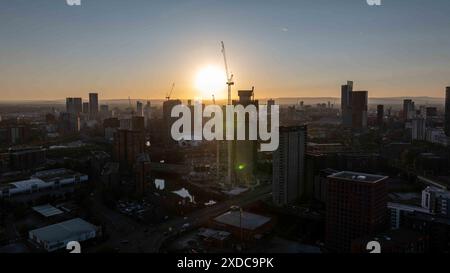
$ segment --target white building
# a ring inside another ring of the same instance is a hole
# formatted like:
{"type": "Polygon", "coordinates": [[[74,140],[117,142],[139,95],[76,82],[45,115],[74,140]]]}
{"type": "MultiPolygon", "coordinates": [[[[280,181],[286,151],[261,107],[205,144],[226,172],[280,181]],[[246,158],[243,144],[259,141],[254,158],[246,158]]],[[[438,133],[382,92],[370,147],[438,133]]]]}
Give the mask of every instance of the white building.
{"type": "Polygon", "coordinates": [[[83,174],[66,169],[54,169],[50,170],[42,171],[36,173],[28,179],[4,184],[0,185],[0,198],[9,197],[21,194],[31,194],[45,190],[56,189],[60,187],[82,183],[88,181],[88,175],[83,174]]]}
{"type": "Polygon", "coordinates": [[[80,218],[76,218],[74,219],[41,228],[29,231],[29,240],[49,252],[51,252],[60,249],[65,248],[68,242],[73,241],[82,242],[87,240],[92,239],[99,235],[100,231],[100,228],[94,225],[87,222],[80,218]]]}
{"type": "Polygon", "coordinates": [[[422,200],[421,204],[422,208],[427,209],[430,213],[434,213],[446,215],[450,215],[449,207],[450,197],[450,192],[446,190],[431,186],[429,186],[422,191],[422,200]]]}
{"type": "Polygon", "coordinates": [[[389,211],[390,221],[390,228],[393,229],[399,229],[401,226],[401,220],[404,214],[418,212],[424,213],[428,214],[430,212],[428,210],[421,207],[397,203],[388,203],[387,207],[389,211]]]}
{"type": "Polygon", "coordinates": [[[445,135],[444,129],[440,128],[428,128],[426,134],[426,141],[437,144],[445,146],[449,146],[450,144],[450,138],[445,135]]]}

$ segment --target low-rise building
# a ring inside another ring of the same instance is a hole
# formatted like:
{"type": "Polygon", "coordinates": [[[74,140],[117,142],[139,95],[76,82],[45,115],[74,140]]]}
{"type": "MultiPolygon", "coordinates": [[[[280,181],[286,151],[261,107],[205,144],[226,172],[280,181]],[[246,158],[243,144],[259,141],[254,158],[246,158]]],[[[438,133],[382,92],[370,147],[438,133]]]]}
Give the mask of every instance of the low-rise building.
{"type": "Polygon", "coordinates": [[[230,232],[236,239],[245,240],[250,240],[255,239],[255,236],[264,234],[268,232],[272,229],[274,220],[272,218],[248,212],[235,210],[231,210],[214,218],[212,222],[213,227],[230,232]]]}
{"type": "Polygon", "coordinates": [[[0,185],[0,198],[4,198],[11,197],[18,195],[27,194],[31,194],[47,190],[56,189],[61,187],[68,186],[81,183],[88,181],[88,175],[80,173],[70,170],[61,168],[63,169],[54,169],[42,171],[36,173],[28,179],[13,182],[0,185]]]}
{"type": "Polygon", "coordinates": [[[29,231],[29,240],[34,243],[39,247],[49,252],[55,251],[59,249],[65,248],[68,242],[73,241],[81,242],[98,237],[101,231],[100,228],[80,218],[77,218],[51,225],[37,229],[29,231]]]}

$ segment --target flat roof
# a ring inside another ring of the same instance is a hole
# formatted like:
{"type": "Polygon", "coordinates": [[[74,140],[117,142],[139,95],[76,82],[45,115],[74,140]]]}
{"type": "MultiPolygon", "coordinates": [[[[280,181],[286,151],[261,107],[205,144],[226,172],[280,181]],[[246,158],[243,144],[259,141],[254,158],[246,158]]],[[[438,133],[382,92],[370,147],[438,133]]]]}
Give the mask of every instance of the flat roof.
{"type": "Polygon", "coordinates": [[[61,214],[64,212],[59,209],[50,205],[51,204],[47,204],[45,205],[32,207],[32,209],[45,217],[49,217],[61,214]]]}
{"type": "Polygon", "coordinates": [[[389,177],[385,176],[370,174],[355,172],[346,171],[342,171],[328,176],[330,178],[335,178],[345,180],[360,182],[375,183],[383,180],[388,178],[389,177]]]}
{"type": "Polygon", "coordinates": [[[427,209],[417,206],[410,205],[406,204],[390,202],[388,202],[387,206],[388,208],[397,209],[410,212],[414,212],[417,211],[423,213],[429,213],[429,211],[427,209]]]}
{"type": "MultiPolygon", "coordinates": [[[[249,230],[254,230],[264,225],[269,222],[270,222],[271,218],[255,214],[248,212],[242,212],[242,228],[249,230]]],[[[240,228],[240,211],[229,211],[213,219],[216,222],[240,228]]]]}
{"type": "Polygon", "coordinates": [[[31,235],[32,234],[40,240],[48,242],[54,242],[63,241],[66,239],[82,234],[89,232],[96,231],[97,227],[91,224],[80,218],[76,218],[71,220],[51,225],[41,228],[29,231],[31,235]]]}
{"type": "Polygon", "coordinates": [[[76,176],[81,176],[86,175],[69,169],[62,168],[58,168],[60,169],[53,169],[36,172],[32,177],[33,178],[38,178],[47,182],[51,182],[56,180],[68,178],[72,178],[76,176]]]}

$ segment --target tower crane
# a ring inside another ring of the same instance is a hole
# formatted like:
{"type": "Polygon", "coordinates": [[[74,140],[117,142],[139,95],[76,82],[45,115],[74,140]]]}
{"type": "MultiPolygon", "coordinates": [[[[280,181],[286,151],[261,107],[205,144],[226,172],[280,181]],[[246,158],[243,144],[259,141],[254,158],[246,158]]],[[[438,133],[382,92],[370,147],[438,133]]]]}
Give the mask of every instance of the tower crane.
{"type": "Polygon", "coordinates": [[[231,86],[234,85],[233,78],[233,74],[230,75],[229,71],[228,66],[226,55],[225,46],[223,41],[221,41],[222,52],[224,60],[225,69],[227,82],[228,90],[228,105],[231,105],[231,86]]]}
{"type": "MultiPolygon", "coordinates": [[[[224,60],[225,69],[227,81],[226,83],[228,87],[228,99],[227,104],[230,105],[232,104],[231,97],[231,86],[234,85],[233,78],[233,74],[230,75],[228,67],[228,64],[226,56],[225,46],[223,41],[221,41],[221,47],[224,60]]],[[[226,181],[228,185],[232,185],[233,184],[232,177],[232,143],[229,139],[227,142],[227,157],[228,161],[227,168],[227,176],[226,181]]],[[[228,123],[227,126],[229,126],[228,123]]]]}
{"type": "Polygon", "coordinates": [[[175,83],[173,83],[169,92],[167,93],[166,98],[168,100],[170,100],[171,95],[175,87],[175,83]]]}

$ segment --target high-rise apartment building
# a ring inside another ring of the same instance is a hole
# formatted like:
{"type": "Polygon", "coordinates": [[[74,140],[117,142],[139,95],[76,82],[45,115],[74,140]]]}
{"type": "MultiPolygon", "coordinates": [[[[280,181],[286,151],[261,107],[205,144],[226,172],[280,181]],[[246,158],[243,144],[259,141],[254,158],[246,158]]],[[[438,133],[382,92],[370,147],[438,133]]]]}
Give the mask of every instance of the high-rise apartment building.
{"type": "Polygon", "coordinates": [[[367,124],[368,98],[368,92],[366,91],[353,91],[351,97],[352,105],[351,103],[352,119],[352,129],[361,130],[367,128],[367,124]]]}
{"type": "Polygon", "coordinates": [[[96,118],[98,114],[99,108],[98,98],[98,94],[96,93],[89,93],[89,113],[91,118],[96,118]]]}
{"type": "Polygon", "coordinates": [[[386,181],[388,177],[370,174],[343,171],[328,176],[327,189],[326,220],[326,229],[325,242],[327,249],[333,252],[350,252],[352,241],[361,237],[374,234],[384,227],[386,222],[387,210],[387,190],[386,181]]]}
{"type": "Polygon", "coordinates": [[[352,101],[353,83],[352,81],[348,81],[346,85],[342,85],[341,90],[341,108],[342,122],[343,126],[347,127],[351,127],[352,125],[352,101]]]}
{"type": "Polygon", "coordinates": [[[305,186],[306,181],[305,176],[305,166],[307,135],[307,126],[293,126],[291,127],[279,127],[280,135],[279,148],[274,152],[273,159],[273,178],[272,182],[273,194],[272,194],[274,205],[281,206],[291,204],[299,200],[306,191],[305,186]]]}
{"type": "MultiPolygon", "coordinates": [[[[245,123],[244,127],[246,131],[245,140],[234,140],[232,150],[232,164],[234,171],[234,177],[237,184],[249,185],[253,180],[254,170],[257,157],[257,140],[249,140],[249,130],[250,126],[257,126],[258,122],[258,117],[251,118],[248,114],[243,121],[245,123]],[[257,124],[250,124],[255,122],[257,124]]],[[[254,99],[254,89],[250,90],[239,90],[238,92],[239,100],[233,100],[233,105],[241,105],[245,107],[252,105],[259,108],[259,101],[254,99]]],[[[238,125],[236,125],[234,130],[237,130],[238,125]]],[[[237,119],[236,117],[236,122],[240,122],[237,119]]]]}
{"type": "Polygon", "coordinates": [[[137,156],[143,153],[145,149],[145,136],[143,131],[135,130],[123,130],[118,130],[114,138],[114,159],[121,164],[121,168],[132,168],[135,162],[136,162],[137,156]]]}

